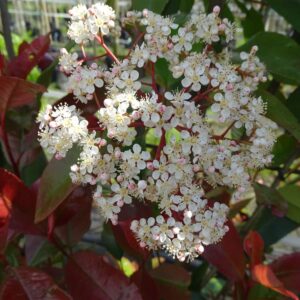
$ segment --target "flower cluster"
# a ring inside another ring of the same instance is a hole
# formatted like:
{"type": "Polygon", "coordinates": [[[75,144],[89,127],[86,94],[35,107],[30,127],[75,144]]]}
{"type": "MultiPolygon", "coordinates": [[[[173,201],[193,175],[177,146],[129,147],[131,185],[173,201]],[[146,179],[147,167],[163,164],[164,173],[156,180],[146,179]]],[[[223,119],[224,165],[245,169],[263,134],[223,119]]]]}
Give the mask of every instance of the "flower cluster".
{"type": "Polygon", "coordinates": [[[86,43],[86,42],[94,40],[95,37],[100,31],[101,35],[107,35],[111,29],[115,27],[115,20],[116,16],[115,13],[111,7],[102,3],[97,3],[88,8],[84,5],[80,4],[71,9],[69,13],[71,17],[71,21],[68,32],[68,36],[78,44],[86,43]]]}
{"type": "MultiPolygon", "coordinates": [[[[69,86],[80,102],[92,101],[95,88],[105,86],[107,94],[96,114],[99,120],[99,129],[87,130],[87,123],[73,107],[61,106],[53,109],[49,108],[39,116],[41,145],[61,157],[76,143],[82,148],[77,164],[72,166],[70,175],[74,183],[90,184],[95,186],[94,200],[103,216],[114,224],[118,223],[118,216],[124,205],[134,205],[135,201],[145,201],[161,210],[157,216],[132,221],[131,228],[142,246],[151,249],[163,248],[181,261],[194,258],[204,251],[204,246],[220,241],[228,229],[226,224],[228,208],[225,204],[211,201],[206,193],[221,185],[233,191],[233,198],[238,199],[251,188],[254,171],[272,161],[271,149],[275,141],[276,124],[264,116],[266,108],[261,98],[253,96],[258,84],[266,80],[264,67],[256,55],[257,47],[253,47],[249,53],[241,52],[241,65],[233,64],[227,47],[221,52],[214,51],[214,43],[228,43],[233,39],[234,27],[228,20],[219,18],[220,7],[215,7],[211,14],[193,14],[186,24],[179,26],[172,18],[161,16],[149,11],[128,13],[125,22],[143,30],[127,57],[119,62],[105,44],[101,44],[115,62],[111,68],[106,70],[95,63],[89,66],[75,62],[76,57],[68,55],[61,60],[64,69],[70,73],[69,86]],[[156,85],[156,62],[163,58],[168,65],[169,73],[176,83],[176,89],[168,90],[156,85]],[[155,146],[145,146],[149,134],[159,141],[155,146]],[[242,138],[234,139],[233,131],[240,131],[242,138]],[[141,71],[142,67],[151,72],[149,76],[141,71]],[[152,89],[152,93],[146,93],[149,83],[152,89]]],[[[80,5],[72,10],[71,37],[78,41],[86,41],[100,30],[103,34],[107,33],[114,15],[107,7],[100,12],[96,3],[90,11],[80,5]],[[87,29],[86,34],[74,29],[74,24],[88,26],[91,16],[97,20],[97,30],[87,29]]]]}

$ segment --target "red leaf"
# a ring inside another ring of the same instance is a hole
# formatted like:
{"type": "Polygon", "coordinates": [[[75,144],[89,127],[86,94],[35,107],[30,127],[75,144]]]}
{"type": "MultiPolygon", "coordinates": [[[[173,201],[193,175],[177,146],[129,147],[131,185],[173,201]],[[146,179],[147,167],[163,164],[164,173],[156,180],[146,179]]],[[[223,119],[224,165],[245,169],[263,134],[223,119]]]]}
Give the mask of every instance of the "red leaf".
{"type": "Polygon", "coordinates": [[[24,267],[20,267],[12,270],[12,274],[6,281],[3,285],[0,295],[0,299],[7,299],[22,300],[26,299],[43,300],[70,300],[71,298],[68,294],[56,285],[52,278],[45,273],[41,271],[34,268],[24,267]]]}
{"type": "Polygon", "coordinates": [[[5,55],[0,54],[0,75],[1,75],[3,74],[6,67],[6,60],[4,56],[5,55]]]}
{"type": "Polygon", "coordinates": [[[294,253],[287,255],[285,255],[277,259],[270,264],[270,266],[277,277],[284,285],[285,287],[298,293],[300,293],[300,253],[298,252],[299,253],[294,253]]]}
{"type": "Polygon", "coordinates": [[[40,36],[35,39],[30,43],[24,42],[20,45],[19,52],[18,56],[14,58],[9,62],[8,67],[8,75],[17,77],[25,79],[30,72],[39,62],[47,51],[50,45],[50,39],[49,35],[43,35],[45,36],[40,36]]]}
{"type": "Polygon", "coordinates": [[[92,201],[92,194],[91,190],[87,187],[79,187],[74,190],[62,204],[54,211],[55,228],[54,232],[63,242],[69,245],[73,245],[80,241],[83,234],[87,232],[90,226],[90,220],[92,201]]]}
{"type": "Polygon", "coordinates": [[[145,218],[150,217],[152,214],[151,208],[140,202],[137,202],[132,205],[125,205],[122,209],[119,215],[119,221],[117,225],[112,225],[111,227],[117,242],[121,245],[122,249],[126,251],[129,254],[140,258],[145,259],[149,256],[150,252],[146,248],[142,248],[136,238],[134,234],[130,228],[132,220],[136,219],[138,220],[144,217],[145,218]]]}
{"type": "Polygon", "coordinates": [[[242,242],[240,237],[237,231],[230,220],[227,225],[229,226],[229,230],[220,242],[216,244],[207,246],[204,251],[203,256],[206,260],[217,268],[220,273],[221,273],[230,280],[234,282],[243,280],[245,272],[245,259],[242,242]]]}
{"type": "Polygon", "coordinates": [[[158,287],[159,295],[159,299],[174,299],[187,300],[192,298],[188,289],[190,283],[190,276],[189,272],[179,265],[175,264],[169,264],[165,263],[156,268],[150,271],[151,276],[155,281],[158,287]]]}
{"type": "Polygon", "coordinates": [[[129,279],[119,270],[109,264],[106,258],[89,251],[83,251],[75,254],[70,258],[66,266],[65,279],[66,277],[66,283],[71,294],[74,300],[80,300],[84,299],[91,300],[113,300],[117,299],[130,300],[138,300],[142,299],[140,294],[135,284],[129,282],[129,279]]]}
{"type": "Polygon", "coordinates": [[[1,98],[0,105],[0,115],[3,116],[8,109],[20,106],[31,103],[34,99],[38,93],[46,91],[43,86],[36,84],[14,77],[4,76],[0,76],[0,100],[1,98]]]}
{"type": "Polygon", "coordinates": [[[141,267],[140,269],[131,276],[131,281],[135,283],[139,289],[141,293],[142,297],[143,300],[157,300],[161,299],[159,297],[158,288],[153,278],[152,278],[144,267],[141,267]]]}
{"type": "Polygon", "coordinates": [[[262,261],[263,254],[264,250],[264,242],[262,238],[258,232],[254,231],[250,231],[244,240],[244,249],[247,254],[250,258],[251,266],[251,268],[256,265],[261,263],[262,261]]]}
{"type": "Polygon", "coordinates": [[[3,239],[6,233],[4,228],[12,230],[17,233],[39,234],[43,233],[42,224],[38,225],[34,224],[34,215],[36,202],[36,198],[33,192],[28,188],[24,184],[18,177],[4,169],[0,169],[0,194],[2,223],[1,232],[1,237],[0,239],[3,247],[3,239]],[[3,221],[6,219],[6,222],[3,221]]]}
{"type": "Polygon", "coordinates": [[[259,265],[254,266],[252,270],[252,276],[253,280],[254,280],[268,288],[269,288],[281,294],[291,298],[295,300],[299,300],[299,299],[296,294],[290,291],[285,288],[283,283],[278,279],[272,270],[270,266],[265,265],[261,264],[257,264],[259,265]]]}

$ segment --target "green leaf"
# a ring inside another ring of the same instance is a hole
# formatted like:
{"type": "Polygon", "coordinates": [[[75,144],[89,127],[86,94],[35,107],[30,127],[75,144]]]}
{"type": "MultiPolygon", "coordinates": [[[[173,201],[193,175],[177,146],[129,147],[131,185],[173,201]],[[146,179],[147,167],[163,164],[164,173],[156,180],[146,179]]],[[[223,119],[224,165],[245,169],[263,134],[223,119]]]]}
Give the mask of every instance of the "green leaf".
{"type": "Polygon", "coordinates": [[[288,97],[287,102],[287,106],[290,110],[295,115],[299,122],[300,122],[300,89],[299,87],[288,97]]]}
{"type": "Polygon", "coordinates": [[[143,0],[145,1],[137,0],[132,0],[132,10],[143,11],[141,10],[147,9],[159,14],[163,12],[164,9],[168,2],[168,0],[143,0]]]}
{"type": "Polygon", "coordinates": [[[253,230],[257,230],[263,238],[266,248],[270,246],[278,241],[299,226],[299,224],[293,221],[286,217],[278,217],[272,214],[269,209],[265,208],[253,230]]]}
{"type": "Polygon", "coordinates": [[[52,159],[47,166],[42,175],[41,180],[40,186],[38,194],[36,210],[35,215],[35,222],[41,221],[48,217],[66,198],[71,192],[74,188],[74,185],[73,185],[69,175],[71,166],[76,163],[79,155],[79,147],[74,147],[67,153],[66,157],[60,160],[52,159]]]}
{"type": "Polygon", "coordinates": [[[278,138],[273,148],[272,152],[274,156],[272,161],[272,165],[275,166],[279,166],[284,163],[292,156],[295,151],[295,148],[297,144],[297,140],[292,136],[289,134],[283,134],[278,138]]]}
{"type": "Polygon", "coordinates": [[[299,199],[300,191],[300,187],[296,185],[287,185],[279,189],[279,191],[284,198],[285,198],[288,203],[288,210],[287,217],[288,217],[292,220],[298,223],[300,223],[300,197],[299,199]]]}
{"type": "Polygon", "coordinates": [[[253,9],[247,10],[246,17],[246,18],[241,20],[241,23],[243,27],[244,36],[247,38],[249,38],[253,36],[255,34],[261,31],[264,31],[264,24],[262,19],[262,15],[258,12],[252,8],[253,9]]]}
{"type": "Polygon", "coordinates": [[[300,32],[300,20],[299,16],[300,10],[300,0],[290,0],[286,1],[280,0],[266,0],[265,2],[269,4],[274,10],[285,18],[289,23],[293,25],[296,30],[300,32]]]}
{"type": "Polygon", "coordinates": [[[260,32],[254,36],[245,44],[237,49],[240,51],[249,51],[252,46],[256,45],[260,48],[257,53],[258,57],[266,64],[267,70],[276,76],[277,75],[284,81],[291,83],[300,84],[300,47],[295,41],[288,37],[277,33],[271,32],[260,32]]]}
{"type": "Polygon", "coordinates": [[[267,107],[267,117],[268,117],[279,125],[284,128],[288,131],[299,141],[300,141],[300,124],[297,119],[284,103],[270,93],[266,91],[261,90],[257,92],[263,99],[265,103],[266,101],[267,107]]]}
{"type": "MultiPolygon", "coordinates": [[[[179,10],[182,12],[189,13],[191,10],[193,6],[195,0],[181,0],[179,10]]],[[[169,2],[173,2],[172,0],[169,2]]]]}
{"type": "Polygon", "coordinates": [[[286,213],[288,209],[288,207],[287,203],[285,199],[277,190],[258,183],[254,183],[253,187],[255,192],[257,203],[269,206],[272,205],[277,207],[281,212],[286,213]]]}
{"type": "Polygon", "coordinates": [[[162,14],[165,16],[175,14],[178,12],[180,5],[181,0],[172,0],[168,2],[165,7],[162,14]]]}
{"type": "Polygon", "coordinates": [[[169,71],[169,66],[168,62],[164,59],[158,59],[155,65],[155,67],[156,79],[159,84],[166,88],[170,88],[175,86],[179,81],[178,79],[174,79],[170,70],[169,71]]]}

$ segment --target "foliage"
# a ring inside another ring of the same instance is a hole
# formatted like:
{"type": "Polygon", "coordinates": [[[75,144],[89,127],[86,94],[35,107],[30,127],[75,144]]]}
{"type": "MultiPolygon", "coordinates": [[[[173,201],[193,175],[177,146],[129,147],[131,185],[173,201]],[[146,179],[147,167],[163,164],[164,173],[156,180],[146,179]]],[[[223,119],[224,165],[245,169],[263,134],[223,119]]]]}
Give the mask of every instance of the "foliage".
{"type": "MultiPolygon", "coordinates": [[[[69,170],[78,157],[77,149],[73,148],[64,160],[47,159],[37,140],[37,127],[35,120],[40,109],[40,98],[47,88],[58,59],[44,71],[36,83],[29,81],[29,75],[43,59],[50,45],[48,34],[20,44],[17,58],[9,61],[0,53],[0,124],[1,128],[0,175],[0,299],[129,299],[224,299],[225,295],[231,299],[298,299],[300,292],[300,253],[291,253],[272,260],[266,259],[272,251],[272,245],[298,227],[300,222],[299,182],[300,130],[300,118],[299,93],[300,87],[299,0],[291,0],[288,5],[279,0],[266,0],[251,7],[251,1],[234,0],[229,2],[217,1],[225,5],[223,12],[229,18],[235,18],[243,27],[243,44],[236,51],[248,50],[255,44],[260,48],[257,53],[269,72],[268,81],[260,84],[258,93],[268,106],[267,115],[281,127],[273,151],[273,162],[268,168],[257,171],[254,192],[237,203],[230,201],[232,191],[224,189],[211,190],[211,200],[227,204],[230,208],[228,225],[229,231],[219,243],[207,246],[203,254],[192,263],[181,263],[165,255],[163,251],[151,252],[139,245],[130,229],[130,220],[147,216],[150,210],[158,209],[141,204],[137,204],[122,212],[118,226],[105,225],[99,243],[85,243],[83,236],[90,228],[93,205],[91,188],[73,185],[69,177],[69,170]],[[271,8],[284,17],[290,26],[288,35],[265,31],[265,17],[271,8]],[[245,16],[241,21],[229,3],[234,3],[245,16]]],[[[137,0],[132,2],[135,10],[147,8],[164,15],[175,14],[177,19],[186,19],[194,1],[180,0],[137,0]]],[[[160,59],[157,65],[157,81],[163,87],[176,87],[177,82],[170,75],[166,61],[160,59]]],[[[69,94],[63,101],[81,108],[92,128],[95,121],[94,114],[97,108],[94,103],[84,107],[69,94]]],[[[159,143],[148,131],[146,138],[147,147],[155,150],[159,143]]],[[[244,137],[243,128],[230,132],[242,141],[244,137]]],[[[103,100],[103,89],[97,89],[97,99],[101,104],[103,100]]],[[[205,6],[208,10],[215,1],[205,1],[205,6]]]]}

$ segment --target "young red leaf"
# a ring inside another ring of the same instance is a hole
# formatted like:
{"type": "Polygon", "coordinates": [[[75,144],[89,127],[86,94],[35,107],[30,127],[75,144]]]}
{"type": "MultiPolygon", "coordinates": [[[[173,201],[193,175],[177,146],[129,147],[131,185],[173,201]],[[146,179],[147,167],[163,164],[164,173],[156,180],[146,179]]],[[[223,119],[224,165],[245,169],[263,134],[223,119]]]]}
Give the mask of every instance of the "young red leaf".
{"type": "Polygon", "coordinates": [[[127,277],[119,270],[108,263],[108,259],[104,257],[88,251],[83,251],[75,254],[70,258],[66,266],[65,273],[66,283],[72,297],[76,300],[88,299],[107,300],[115,300],[119,299],[134,300],[140,300],[142,299],[139,291],[135,284],[131,283],[127,277]]]}
{"type": "Polygon", "coordinates": [[[244,240],[244,249],[247,254],[250,258],[251,268],[256,265],[261,263],[262,261],[263,254],[264,248],[264,242],[262,238],[259,233],[255,231],[250,231],[244,240]]]}
{"type": "Polygon", "coordinates": [[[1,236],[0,238],[2,246],[5,238],[5,228],[11,230],[16,233],[41,234],[43,231],[42,223],[38,225],[34,224],[34,214],[36,202],[36,198],[34,193],[28,188],[24,184],[18,177],[4,169],[0,169],[0,190],[1,212],[1,225],[2,223],[1,232],[1,236]]]}
{"type": "Polygon", "coordinates": [[[1,290],[0,295],[0,299],[23,299],[46,300],[70,300],[72,299],[67,293],[57,286],[51,277],[45,273],[37,269],[28,267],[21,267],[17,268],[11,269],[11,274],[8,278],[4,283],[1,290]]]}
{"type": "Polygon", "coordinates": [[[284,285],[285,287],[298,293],[300,293],[300,253],[298,252],[299,253],[294,253],[282,256],[277,259],[270,264],[270,266],[277,277],[284,285]]]}
{"type": "Polygon", "coordinates": [[[283,295],[295,300],[299,300],[298,296],[297,295],[285,288],[284,284],[282,283],[274,273],[270,266],[261,264],[257,264],[259,265],[254,266],[252,270],[252,276],[253,280],[254,280],[268,288],[269,288],[283,295]]]}
{"type": "Polygon", "coordinates": [[[0,74],[1,76],[4,72],[6,65],[6,60],[4,55],[0,54],[0,74]]]}
{"type": "Polygon", "coordinates": [[[26,81],[15,77],[5,76],[0,76],[0,100],[1,98],[0,105],[0,115],[3,116],[8,109],[20,106],[31,103],[35,98],[37,94],[45,91],[45,88],[43,86],[26,81]]]}
{"type": "Polygon", "coordinates": [[[49,48],[50,44],[50,39],[49,35],[44,35],[36,38],[30,43],[24,42],[20,45],[19,50],[18,56],[17,56],[10,61],[8,65],[8,75],[17,77],[25,79],[32,69],[37,65],[49,48]]]}
{"type": "Polygon", "coordinates": [[[206,260],[217,268],[220,273],[221,273],[230,280],[234,282],[241,281],[243,280],[245,272],[245,259],[242,242],[240,237],[237,231],[230,220],[227,225],[229,226],[229,230],[222,239],[219,243],[207,246],[204,251],[203,256],[206,260]]]}
{"type": "Polygon", "coordinates": [[[69,174],[71,165],[76,164],[79,153],[79,149],[77,147],[73,147],[67,154],[66,157],[60,160],[53,158],[49,163],[42,174],[39,191],[38,192],[37,205],[35,215],[35,221],[38,222],[43,220],[49,216],[69,195],[75,187],[72,183],[69,174]]]}

